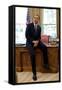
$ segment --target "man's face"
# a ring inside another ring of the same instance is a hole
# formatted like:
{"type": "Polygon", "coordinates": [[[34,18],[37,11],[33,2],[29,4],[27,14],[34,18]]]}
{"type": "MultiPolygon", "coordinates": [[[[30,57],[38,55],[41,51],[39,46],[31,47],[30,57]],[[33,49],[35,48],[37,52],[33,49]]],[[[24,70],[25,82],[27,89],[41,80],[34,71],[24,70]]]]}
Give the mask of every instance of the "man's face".
{"type": "Polygon", "coordinates": [[[37,24],[39,20],[39,16],[34,16],[33,22],[36,24],[37,24]]]}

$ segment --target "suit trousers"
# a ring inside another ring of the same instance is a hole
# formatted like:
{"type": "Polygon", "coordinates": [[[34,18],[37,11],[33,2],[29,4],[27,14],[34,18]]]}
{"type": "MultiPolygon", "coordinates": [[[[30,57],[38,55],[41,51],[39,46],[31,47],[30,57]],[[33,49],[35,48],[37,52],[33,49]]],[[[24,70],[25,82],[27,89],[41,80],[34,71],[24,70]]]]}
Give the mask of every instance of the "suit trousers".
{"type": "Polygon", "coordinates": [[[32,69],[33,74],[36,75],[36,66],[35,53],[35,49],[38,48],[42,51],[40,52],[43,52],[43,59],[44,65],[48,65],[48,56],[47,47],[41,42],[40,41],[37,47],[33,47],[33,43],[27,42],[26,45],[28,49],[30,56],[31,61],[32,69]]]}

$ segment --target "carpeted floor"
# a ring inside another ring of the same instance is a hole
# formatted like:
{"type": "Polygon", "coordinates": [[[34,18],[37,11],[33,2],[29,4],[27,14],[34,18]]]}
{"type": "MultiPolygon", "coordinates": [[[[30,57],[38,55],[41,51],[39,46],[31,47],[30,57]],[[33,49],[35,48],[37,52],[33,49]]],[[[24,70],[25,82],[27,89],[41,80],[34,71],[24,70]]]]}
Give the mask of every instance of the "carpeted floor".
{"type": "Polygon", "coordinates": [[[16,72],[17,82],[18,83],[23,83],[36,82],[49,81],[55,81],[59,80],[59,73],[45,73],[37,72],[37,80],[35,81],[33,81],[32,76],[32,72],[16,72]]]}

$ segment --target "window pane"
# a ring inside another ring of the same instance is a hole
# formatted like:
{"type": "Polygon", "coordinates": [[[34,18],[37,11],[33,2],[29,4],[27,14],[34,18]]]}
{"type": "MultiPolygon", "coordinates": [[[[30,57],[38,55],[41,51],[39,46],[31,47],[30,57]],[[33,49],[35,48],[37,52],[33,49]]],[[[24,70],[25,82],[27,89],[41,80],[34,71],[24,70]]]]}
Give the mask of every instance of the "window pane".
{"type": "Polygon", "coordinates": [[[44,13],[43,24],[56,24],[56,10],[54,9],[44,9],[43,11],[44,13]]]}
{"type": "Polygon", "coordinates": [[[56,38],[57,36],[56,25],[44,25],[42,26],[43,32],[42,31],[43,35],[47,35],[53,37],[51,38],[56,38]]]}
{"type": "Polygon", "coordinates": [[[16,38],[15,41],[16,39],[16,44],[25,44],[26,42],[25,34],[26,26],[27,14],[27,8],[23,8],[22,6],[22,8],[18,7],[16,9],[16,26],[15,24],[16,28],[15,26],[16,30],[15,36],[16,38]]]}
{"type": "Polygon", "coordinates": [[[42,34],[51,36],[52,38],[56,38],[57,37],[57,33],[56,20],[56,10],[54,9],[44,9],[43,12],[44,14],[43,19],[42,30],[42,34]]]}

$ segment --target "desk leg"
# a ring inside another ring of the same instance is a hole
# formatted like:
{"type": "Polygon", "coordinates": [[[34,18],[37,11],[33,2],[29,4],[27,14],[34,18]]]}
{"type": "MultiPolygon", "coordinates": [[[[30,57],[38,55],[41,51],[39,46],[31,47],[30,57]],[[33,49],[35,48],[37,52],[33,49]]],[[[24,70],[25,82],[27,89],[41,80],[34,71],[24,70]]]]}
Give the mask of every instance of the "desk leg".
{"type": "Polygon", "coordinates": [[[21,73],[23,70],[23,64],[22,57],[22,53],[20,51],[20,61],[21,69],[21,73]]]}

